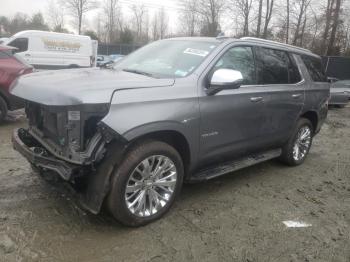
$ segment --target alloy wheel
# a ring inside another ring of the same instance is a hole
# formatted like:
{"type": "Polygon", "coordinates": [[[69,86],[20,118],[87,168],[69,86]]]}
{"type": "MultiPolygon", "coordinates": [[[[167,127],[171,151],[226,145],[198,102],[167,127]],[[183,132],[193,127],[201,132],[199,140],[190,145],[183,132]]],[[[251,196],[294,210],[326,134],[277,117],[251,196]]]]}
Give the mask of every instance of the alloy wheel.
{"type": "Polygon", "coordinates": [[[308,152],[311,145],[311,130],[309,126],[302,126],[298,132],[297,135],[293,148],[293,158],[295,161],[299,161],[305,158],[305,157],[308,152]]]}
{"type": "Polygon", "coordinates": [[[153,155],[140,162],[131,174],[126,185],[125,194],[125,200],[127,207],[132,214],[141,217],[146,217],[151,216],[159,212],[170,200],[175,190],[177,179],[177,171],[174,162],[168,157],[161,155],[153,155]]]}

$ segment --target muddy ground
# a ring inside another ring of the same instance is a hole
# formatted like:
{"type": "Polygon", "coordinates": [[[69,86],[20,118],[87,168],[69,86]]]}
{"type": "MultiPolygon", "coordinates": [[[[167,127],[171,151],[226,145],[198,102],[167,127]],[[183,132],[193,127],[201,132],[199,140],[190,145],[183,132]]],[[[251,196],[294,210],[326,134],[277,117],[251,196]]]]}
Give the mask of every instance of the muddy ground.
{"type": "Polygon", "coordinates": [[[275,161],[271,161],[204,183],[184,186],[181,196],[169,213],[161,220],[145,227],[134,229],[124,227],[116,223],[106,214],[96,216],[86,213],[77,207],[69,190],[64,187],[50,185],[32,173],[28,163],[16,152],[11,149],[10,135],[13,128],[24,125],[25,121],[20,112],[13,114],[11,119],[0,127],[0,261],[247,261],[350,261],[350,107],[343,109],[334,109],[329,112],[329,117],[320,134],[315,138],[313,147],[304,165],[294,168],[284,166],[275,161]],[[305,228],[287,228],[282,222],[287,220],[297,220],[313,225],[305,228]]]}

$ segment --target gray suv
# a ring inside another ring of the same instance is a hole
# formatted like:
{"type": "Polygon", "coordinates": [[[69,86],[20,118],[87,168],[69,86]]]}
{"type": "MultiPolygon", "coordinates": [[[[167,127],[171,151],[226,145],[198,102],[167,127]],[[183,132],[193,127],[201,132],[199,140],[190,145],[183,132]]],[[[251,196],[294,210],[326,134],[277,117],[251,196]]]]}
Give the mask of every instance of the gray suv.
{"type": "Polygon", "coordinates": [[[299,165],[304,161],[310,149],[313,137],[318,133],[326,117],[329,94],[329,85],[323,70],[320,57],[304,49],[269,41],[251,38],[234,39],[226,38],[178,38],[154,42],[136,51],[121,61],[112,70],[79,69],[43,72],[21,77],[12,89],[13,94],[26,100],[26,111],[30,127],[15,130],[13,134],[13,145],[31,164],[34,170],[43,176],[55,173],[79,189],[82,206],[96,215],[104,203],[115,218],[125,225],[134,226],[144,225],[159,218],[169,210],[180,190],[183,183],[207,180],[267,160],[277,158],[291,166],[299,165]]]}

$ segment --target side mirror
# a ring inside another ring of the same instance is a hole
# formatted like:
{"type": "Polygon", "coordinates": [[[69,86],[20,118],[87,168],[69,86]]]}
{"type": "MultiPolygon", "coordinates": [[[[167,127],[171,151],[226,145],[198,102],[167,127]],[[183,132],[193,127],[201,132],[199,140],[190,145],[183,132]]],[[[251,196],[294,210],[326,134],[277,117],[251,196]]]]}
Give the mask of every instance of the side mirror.
{"type": "Polygon", "coordinates": [[[218,70],[214,72],[210,81],[210,85],[208,89],[206,91],[208,95],[213,95],[221,91],[221,90],[230,89],[235,89],[239,88],[242,84],[243,80],[243,77],[240,71],[229,69],[218,69],[218,70]]]}
{"type": "Polygon", "coordinates": [[[334,77],[327,77],[327,79],[329,83],[333,83],[338,81],[340,80],[334,77]]]}

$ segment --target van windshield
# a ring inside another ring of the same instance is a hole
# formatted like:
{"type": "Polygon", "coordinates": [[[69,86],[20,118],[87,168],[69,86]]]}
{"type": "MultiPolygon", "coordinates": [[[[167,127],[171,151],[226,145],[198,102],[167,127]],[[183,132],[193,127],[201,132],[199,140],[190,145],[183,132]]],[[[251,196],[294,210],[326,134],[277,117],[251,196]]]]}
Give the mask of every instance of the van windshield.
{"type": "Polygon", "coordinates": [[[126,57],[118,63],[116,64],[115,69],[138,74],[141,74],[157,78],[178,78],[185,77],[192,73],[216,47],[218,43],[208,41],[184,40],[165,40],[152,43],[138,50],[126,57]]]}

